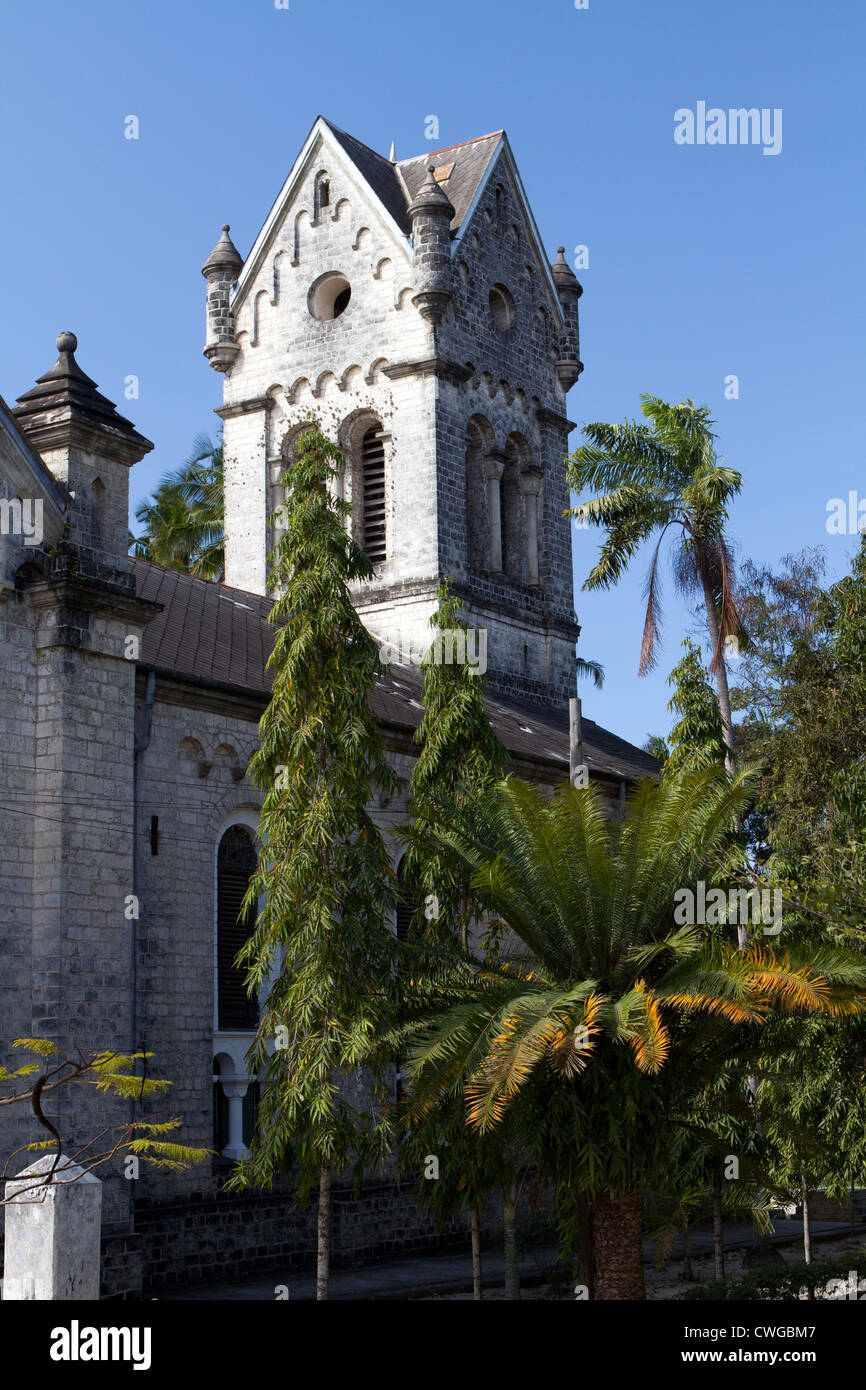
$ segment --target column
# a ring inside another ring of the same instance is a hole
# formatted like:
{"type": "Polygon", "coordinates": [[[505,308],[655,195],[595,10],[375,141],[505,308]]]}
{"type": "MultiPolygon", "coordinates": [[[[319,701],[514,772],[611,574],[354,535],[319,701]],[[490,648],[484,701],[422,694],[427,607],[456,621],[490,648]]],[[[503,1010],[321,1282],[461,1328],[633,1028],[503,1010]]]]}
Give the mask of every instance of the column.
{"type": "Polygon", "coordinates": [[[521,489],[525,498],[527,562],[527,582],[530,587],[537,587],[539,583],[538,509],[538,498],[541,490],[542,474],[540,468],[534,467],[521,472],[521,489]]]}
{"type": "Polygon", "coordinates": [[[488,495],[489,541],[490,539],[489,566],[491,572],[502,573],[502,539],[500,489],[502,475],[504,471],[504,460],[501,455],[491,453],[485,458],[488,495]]]}
{"type": "Polygon", "coordinates": [[[222,1152],[224,1157],[237,1161],[246,1158],[250,1153],[243,1141],[243,1101],[248,1088],[248,1082],[245,1078],[228,1081],[220,1079],[220,1084],[229,1104],[229,1128],[228,1143],[222,1152]]]}

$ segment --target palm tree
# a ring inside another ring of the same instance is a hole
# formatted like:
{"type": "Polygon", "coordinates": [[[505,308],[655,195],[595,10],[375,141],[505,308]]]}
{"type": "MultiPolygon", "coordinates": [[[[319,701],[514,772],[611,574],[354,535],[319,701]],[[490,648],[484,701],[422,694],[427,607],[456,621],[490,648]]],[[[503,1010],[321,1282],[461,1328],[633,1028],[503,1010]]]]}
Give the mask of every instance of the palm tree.
{"type": "Polygon", "coordinates": [[[641,1231],[641,1186],[663,1171],[670,1149],[672,1094],[695,1069],[689,1050],[716,1032],[761,1024],[771,1007],[842,1013],[862,1006],[866,964],[834,948],[777,953],[760,938],[742,952],[715,927],[672,924],[674,893],[700,876],[721,884],[732,869],[731,830],[752,795],[745,775],[729,778],[719,767],[693,770],[677,778],[640,782],[627,798],[625,820],[612,821],[596,788],[559,787],[551,798],[513,778],[466,799],[441,839],[459,854],[472,890],[504,927],[503,956],[492,965],[462,952],[418,981],[408,1014],[393,1039],[407,1051],[412,1105],[420,1115],[444,1095],[465,1087],[468,1121],[481,1133],[500,1123],[514,1098],[538,1099],[539,1129],[527,1137],[558,1186],[560,1205],[591,1193],[598,1298],[644,1298],[641,1231]],[[555,1173],[541,1149],[546,1116],[554,1116],[550,1144],[559,1146],[555,1173]]]}
{"type": "Polygon", "coordinates": [[[741,632],[735,601],[733,564],[725,531],[730,500],[741,490],[741,473],[722,466],[716,454],[708,407],[697,407],[691,399],[672,406],[648,393],[641,394],[641,409],[649,424],[626,420],[623,424],[592,423],[583,428],[589,442],[579,447],[567,462],[567,482],[577,494],[590,490],[597,494],[571,510],[572,516],[608,530],[598,558],[583,587],[587,590],[606,589],[618,583],[641,544],[659,532],[646,583],[647,605],[638,674],[643,674],[654,666],[661,619],[660,604],[659,554],[664,537],[672,527],[679,533],[673,564],[676,585],[685,593],[700,593],[705,606],[712,654],[710,668],[716,677],[718,700],[724,728],[728,771],[733,769],[733,735],[725,656],[726,641],[741,632]]]}
{"type": "Polygon", "coordinates": [[[143,501],[136,509],[136,519],[145,526],[144,534],[134,539],[134,553],[138,556],[209,580],[222,581],[224,574],[223,449],[222,442],[214,443],[206,434],[196,436],[190,456],[180,468],[164,476],[154,491],[152,499],[143,501]]]}

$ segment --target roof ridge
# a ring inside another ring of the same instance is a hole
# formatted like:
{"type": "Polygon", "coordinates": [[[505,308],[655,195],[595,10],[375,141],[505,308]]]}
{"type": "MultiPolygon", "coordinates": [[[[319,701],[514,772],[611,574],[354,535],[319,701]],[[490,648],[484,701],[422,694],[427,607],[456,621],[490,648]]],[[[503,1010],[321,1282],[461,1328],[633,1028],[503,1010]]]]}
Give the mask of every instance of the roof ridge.
{"type": "Polygon", "coordinates": [[[460,148],[505,134],[504,128],[444,147],[437,150],[406,158],[396,162],[401,165],[420,159],[429,159],[441,154],[460,148]]]}
{"type": "Polygon", "coordinates": [[[386,157],[347,131],[337,126],[327,118],[323,116],[321,118],[329,127],[332,131],[349,139],[381,160],[387,165],[392,168],[396,162],[392,162],[386,157]]]}

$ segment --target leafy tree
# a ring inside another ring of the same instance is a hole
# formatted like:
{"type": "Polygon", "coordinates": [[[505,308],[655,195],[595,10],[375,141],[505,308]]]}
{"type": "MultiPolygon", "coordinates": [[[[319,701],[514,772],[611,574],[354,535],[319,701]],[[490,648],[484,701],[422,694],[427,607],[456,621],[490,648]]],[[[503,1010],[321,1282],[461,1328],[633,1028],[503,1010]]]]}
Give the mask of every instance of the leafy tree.
{"type": "MultiPolygon", "coordinates": [[[[480,905],[467,888],[458,858],[435,834],[452,807],[496,781],[504,771],[507,753],[492,730],[483,702],[483,676],[467,662],[448,660],[462,641],[465,654],[468,629],[459,603],[448,579],[437,590],[438,606],[430,618],[433,641],[422,665],[424,714],[414,739],[421,745],[410,779],[411,822],[405,829],[408,846],[403,868],[405,886],[417,904],[411,928],[416,941],[445,942],[467,948],[471,932],[481,915],[480,905]]],[[[442,1100],[421,1118],[410,1119],[408,1137],[401,1145],[401,1165],[406,1169],[428,1154],[442,1154],[439,1180],[418,1179],[418,1199],[431,1206],[440,1222],[462,1208],[468,1208],[472,1241],[474,1297],[481,1298],[481,1205],[492,1189],[503,1187],[509,1287],[516,1284],[516,1251],[513,1240],[513,1212],[509,1197],[515,1181],[501,1135],[480,1142],[466,1130],[461,1093],[442,1100]]],[[[412,972],[425,969],[424,955],[409,948],[412,972]]]]}
{"type": "MultiPolygon", "coordinates": [[[[74,1058],[64,1055],[53,1041],[40,1038],[14,1039],[12,1046],[36,1055],[40,1060],[25,1063],[12,1070],[0,1065],[0,1106],[29,1106],[39,1124],[52,1135],[52,1139],[32,1142],[13,1152],[4,1163],[1,1178],[13,1177],[18,1154],[55,1148],[56,1152],[51,1171],[34,1179],[33,1190],[52,1180],[73,1181],[125,1153],[153,1166],[181,1170],[206,1158],[210,1151],[179,1144],[168,1136],[183,1125],[179,1118],[145,1121],[132,1117],[124,1123],[106,1127],[72,1152],[65,1154],[62,1135],[43,1110],[43,1099],[59,1089],[72,1085],[84,1085],[135,1103],[158,1096],[171,1087],[171,1081],[147,1076],[147,1064],[153,1053],[143,1052],[124,1054],[106,1051],[74,1058]],[[71,1168],[76,1176],[63,1177],[71,1168]]],[[[18,1194],[32,1189],[23,1186],[18,1194]]]]}
{"type": "Polygon", "coordinates": [[[670,752],[663,770],[665,774],[675,775],[683,770],[725,763],[726,750],[723,727],[718,704],[705,673],[700,650],[687,637],[682,644],[686,654],[670,674],[667,682],[675,689],[667,708],[679,716],[669,735],[670,752]]]}
{"type": "Polygon", "coordinates": [[[319,1184],[317,1299],[328,1297],[331,1174],[383,1152],[390,1129],[377,1106],[374,1077],[351,1084],[348,1076],[383,1025],[395,981],[394,938],[388,927],[397,899],[386,847],[368,809],[376,794],[391,795],[396,785],[368,699],[372,685],[384,672],[375,643],[361,623],[351,602],[350,583],[372,577],[371,563],[347,533],[344,523],[350,508],[331,492],[343,458],[315,427],[300,435],[297,460],[286,480],[285,529],[276,549],[270,583],[279,594],[268,618],[276,629],[269,666],[273,674],[273,695],[260,723],[260,745],[251,762],[251,774],[265,794],[260,824],[262,853],[244,905],[248,909],[263,901],[252,936],[241,953],[251,991],[269,987],[250,1059],[266,1073],[251,1154],[232,1177],[232,1185],[269,1184],[293,1158],[299,1167],[298,1197],[302,1200],[319,1184]]]}
{"type": "Polygon", "coordinates": [[[667,741],[661,735],[649,734],[642,748],[661,763],[666,762],[671,753],[667,741]]]}
{"type": "Polygon", "coordinates": [[[221,581],[224,575],[223,445],[221,441],[215,443],[206,435],[201,434],[196,437],[191,455],[180,468],[165,475],[155,489],[152,499],[141,502],[136,509],[136,518],[145,528],[142,534],[132,542],[136,556],[210,580],[221,581]]]}
{"type": "Polygon", "coordinates": [[[444,635],[468,632],[459,601],[453,595],[450,581],[445,581],[437,591],[438,607],[429,620],[435,638],[423,663],[423,715],[414,739],[421,747],[410,777],[410,825],[406,827],[408,842],[403,875],[419,901],[412,928],[418,933],[467,946],[470,929],[478,904],[467,890],[456,856],[435,834],[445,814],[465,797],[498,780],[505,770],[506,751],[492,730],[483,702],[483,677],[467,663],[444,660],[451,653],[443,648],[444,635]]]}
{"type": "Polygon", "coordinates": [[[408,1068],[413,1080],[413,1104],[421,1109],[463,1081],[471,1124],[482,1134],[497,1126],[518,1094],[540,1087],[545,1099],[540,1111],[554,1114],[560,1161],[557,1189],[571,1204],[579,1191],[591,1195],[597,1289],[599,1298],[644,1297],[640,1189],[663,1172],[670,1149],[669,1097],[692,1072],[693,1039],[715,1028],[759,1026],[771,1008],[842,1013],[859,1009],[865,997],[866,964],[842,950],[794,945],[779,953],[759,939],[742,952],[699,925],[672,926],[673,894],[700,875],[722,880],[731,863],[730,832],[751,793],[745,780],[708,767],[676,778],[638,784],[627,800],[624,821],[610,821],[597,789],[560,787],[549,802],[527,785],[510,778],[458,810],[445,840],[459,851],[472,887],[508,930],[498,963],[456,961],[419,994],[416,1017],[401,1032],[414,1040],[408,1068]]]}
{"type": "Polygon", "coordinates": [[[733,731],[725,657],[728,640],[743,635],[735,600],[735,576],[726,531],[729,505],[741,488],[741,474],[722,465],[716,455],[708,408],[688,400],[673,406],[648,393],[641,394],[641,407],[648,424],[627,420],[621,424],[591,423],[583,429],[588,441],[568,459],[567,482],[577,494],[590,490],[598,494],[572,509],[572,514],[607,531],[598,559],[583,587],[587,590],[604,589],[617,584],[642,544],[658,533],[646,585],[647,605],[638,674],[643,674],[654,665],[661,620],[659,562],[661,544],[670,529],[678,533],[673,567],[676,584],[685,594],[699,593],[704,603],[711,650],[710,670],[715,674],[729,767],[733,767],[733,731]]]}

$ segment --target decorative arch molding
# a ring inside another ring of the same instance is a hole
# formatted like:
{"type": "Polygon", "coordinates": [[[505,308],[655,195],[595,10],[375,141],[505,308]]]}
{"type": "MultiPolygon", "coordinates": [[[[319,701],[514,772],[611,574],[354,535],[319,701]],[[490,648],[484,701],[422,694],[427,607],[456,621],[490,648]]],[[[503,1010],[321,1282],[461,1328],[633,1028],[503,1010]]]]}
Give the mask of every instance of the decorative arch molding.
{"type": "Polygon", "coordinates": [[[249,346],[254,347],[259,345],[259,336],[261,317],[261,300],[267,301],[269,305],[273,302],[270,292],[266,289],[261,289],[255,295],[252,307],[252,327],[249,340],[249,346]]]}
{"type": "Polygon", "coordinates": [[[389,359],[385,357],[379,357],[372,360],[368,371],[365,375],[365,380],[368,385],[373,385],[377,383],[382,373],[383,369],[389,365],[389,359]]]}
{"type": "Polygon", "coordinates": [[[394,300],[394,307],[397,311],[401,311],[407,307],[410,303],[415,291],[414,286],[404,286],[396,294],[394,300]]]}
{"type": "Polygon", "coordinates": [[[299,266],[302,247],[302,235],[305,224],[308,229],[313,227],[313,218],[309,209],[303,207],[295,216],[293,227],[293,249],[291,261],[292,266],[299,266]]]}

